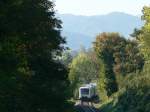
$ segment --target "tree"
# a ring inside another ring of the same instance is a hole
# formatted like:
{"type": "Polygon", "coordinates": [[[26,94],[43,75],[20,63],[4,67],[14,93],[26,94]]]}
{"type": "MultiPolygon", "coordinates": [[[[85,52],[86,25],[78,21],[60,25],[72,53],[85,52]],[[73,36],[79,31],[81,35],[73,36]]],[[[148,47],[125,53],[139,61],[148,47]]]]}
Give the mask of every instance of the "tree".
{"type": "Polygon", "coordinates": [[[66,50],[62,53],[61,57],[57,57],[60,58],[58,60],[64,65],[65,65],[66,68],[69,68],[70,63],[72,62],[73,56],[72,51],[70,50],[66,50]]]}
{"type": "Polygon", "coordinates": [[[150,79],[149,75],[143,73],[141,74],[135,74],[132,78],[129,76],[125,87],[120,90],[113,99],[112,101],[107,104],[104,104],[104,106],[102,106],[102,110],[100,111],[108,112],[106,111],[113,112],[149,112],[150,108],[150,99],[149,101],[150,93],[150,79]]]}
{"type": "Polygon", "coordinates": [[[94,44],[94,48],[99,58],[102,59],[102,60],[104,64],[105,71],[104,72],[106,79],[105,83],[104,81],[105,85],[105,89],[107,90],[107,94],[108,96],[112,95],[112,93],[116,92],[118,89],[116,80],[114,71],[113,70],[113,66],[114,62],[113,53],[114,53],[113,49],[112,49],[115,44],[117,43],[114,43],[120,40],[118,40],[119,36],[119,35],[115,33],[103,33],[99,35],[96,38],[96,42],[94,44]]]}
{"type": "Polygon", "coordinates": [[[65,42],[64,38],[61,37],[60,33],[61,25],[61,21],[55,17],[55,12],[53,6],[54,6],[53,2],[46,0],[1,0],[0,3],[0,65],[0,111],[5,112],[51,112],[49,111],[57,112],[64,111],[66,101],[68,97],[67,89],[68,83],[67,71],[64,66],[55,60],[54,61],[54,57],[61,53],[63,49],[63,45],[65,42]]]}
{"type": "Polygon", "coordinates": [[[144,56],[145,62],[146,60],[143,71],[141,73],[127,77],[125,88],[124,92],[121,93],[117,99],[117,104],[116,102],[115,111],[113,112],[121,112],[119,111],[126,112],[149,112],[150,108],[150,99],[149,101],[150,95],[150,65],[149,61],[150,51],[150,30],[150,7],[144,7],[143,10],[143,15],[142,17],[144,21],[145,19],[145,23],[142,29],[135,30],[132,36],[137,38],[135,39],[137,40],[139,45],[140,51],[144,56]]]}
{"type": "Polygon", "coordinates": [[[110,95],[118,90],[118,86],[117,82],[118,80],[119,82],[118,76],[120,75],[125,76],[130,73],[142,70],[144,64],[144,60],[138,49],[138,45],[137,45],[136,41],[127,40],[123,37],[121,36],[117,33],[103,33],[99,35],[98,35],[94,44],[94,48],[99,58],[103,61],[104,67],[104,72],[106,80],[105,82],[103,81],[105,84],[106,85],[105,88],[107,91],[107,95],[110,96],[110,95]],[[117,81],[116,80],[117,77],[117,81]],[[116,75],[117,74],[119,75],[116,75]]]}
{"type": "Polygon", "coordinates": [[[133,37],[135,37],[139,44],[141,52],[143,53],[146,60],[149,60],[150,52],[149,54],[150,50],[149,52],[150,44],[149,46],[150,40],[149,36],[150,38],[150,26],[149,28],[150,23],[149,18],[150,20],[150,13],[149,15],[150,11],[150,7],[145,6],[142,11],[143,13],[142,20],[146,21],[145,22],[144,26],[140,29],[135,29],[132,35],[131,33],[132,38],[133,37]]]}
{"type": "Polygon", "coordinates": [[[96,81],[97,79],[97,78],[99,71],[99,62],[95,60],[97,60],[97,59],[93,51],[89,51],[91,52],[81,52],[73,59],[71,64],[70,65],[69,79],[70,79],[72,87],[71,86],[73,93],[77,94],[76,93],[76,90],[78,90],[78,87],[83,84],[87,84],[93,81],[96,81]]]}

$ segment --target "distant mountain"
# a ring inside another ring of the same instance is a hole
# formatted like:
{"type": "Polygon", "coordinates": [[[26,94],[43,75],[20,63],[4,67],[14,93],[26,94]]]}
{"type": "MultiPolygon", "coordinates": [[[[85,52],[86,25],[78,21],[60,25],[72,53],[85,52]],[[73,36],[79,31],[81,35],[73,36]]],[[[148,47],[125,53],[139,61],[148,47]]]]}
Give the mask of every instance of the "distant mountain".
{"type": "Polygon", "coordinates": [[[75,15],[69,14],[58,14],[57,16],[62,20],[63,24],[63,33],[62,33],[67,39],[68,46],[72,49],[79,49],[81,44],[87,48],[91,46],[93,45],[91,44],[95,39],[96,35],[102,32],[118,32],[122,35],[128,38],[131,33],[133,32],[134,28],[138,28],[142,26],[143,22],[142,22],[140,17],[131,15],[124,13],[118,12],[115,12],[104,15],[86,16],[75,15]]]}

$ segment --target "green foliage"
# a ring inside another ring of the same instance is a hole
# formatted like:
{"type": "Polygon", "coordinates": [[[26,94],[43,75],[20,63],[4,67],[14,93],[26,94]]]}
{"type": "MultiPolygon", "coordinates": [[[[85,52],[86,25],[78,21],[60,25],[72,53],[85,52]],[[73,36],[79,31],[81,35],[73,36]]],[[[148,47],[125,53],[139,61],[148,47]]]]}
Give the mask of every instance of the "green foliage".
{"type": "Polygon", "coordinates": [[[104,77],[105,83],[104,81],[106,92],[107,90],[107,95],[110,96],[115,92],[116,92],[118,88],[117,85],[115,77],[115,74],[113,70],[114,59],[113,58],[113,52],[114,52],[112,48],[113,48],[114,44],[113,42],[115,42],[115,39],[118,38],[119,35],[115,33],[103,33],[99,35],[98,35],[96,39],[96,42],[94,44],[94,48],[99,58],[101,58],[102,62],[103,60],[104,66],[104,70],[105,68],[104,72],[105,78],[104,77]]]}
{"type": "Polygon", "coordinates": [[[106,88],[106,84],[107,80],[105,74],[105,67],[103,63],[100,63],[100,71],[99,76],[97,80],[98,83],[97,84],[99,96],[101,101],[103,102],[107,100],[108,100],[107,92],[106,88]]]}
{"type": "Polygon", "coordinates": [[[126,79],[126,84],[125,89],[121,89],[115,97],[111,101],[106,103],[101,106],[100,110],[103,112],[149,112],[150,108],[150,99],[149,101],[150,95],[150,79],[149,74],[144,75],[143,72],[142,74],[132,75],[134,76],[129,76],[127,80],[126,79]]]}
{"type": "Polygon", "coordinates": [[[116,112],[121,112],[119,111],[124,112],[149,112],[150,108],[150,99],[149,101],[150,95],[150,80],[149,75],[140,75],[142,76],[137,76],[131,79],[133,80],[129,81],[127,85],[126,86],[126,90],[120,95],[119,95],[117,104],[116,105],[116,112]]]}
{"type": "Polygon", "coordinates": [[[69,68],[70,63],[72,62],[73,56],[71,50],[65,50],[62,54],[61,56],[57,57],[60,62],[64,65],[65,65],[66,68],[69,68]]]}
{"type": "Polygon", "coordinates": [[[150,55],[150,49],[149,51],[150,47],[150,43],[149,45],[150,41],[150,7],[145,6],[142,11],[143,13],[142,19],[143,19],[145,23],[143,27],[141,28],[143,29],[135,30],[132,36],[136,37],[137,40],[139,44],[141,52],[143,53],[146,60],[149,60],[150,58],[149,59],[150,55]]]}
{"type": "Polygon", "coordinates": [[[102,105],[101,103],[100,110],[102,112],[114,112],[113,109],[114,111],[113,101],[111,100],[106,100],[102,105]]]}
{"type": "Polygon", "coordinates": [[[136,37],[136,39],[138,42],[140,50],[144,55],[145,59],[145,63],[142,71],[140,72],[132,73],[126,77],[125,77],[123,82],[124,84],[123,89],[120,90],[115,98],[110,102],[102,106],[101,109],[102,112],[149,112],[150,110],[150,63],[149,59],[150,53],[150,46],[149,42],[150,38],[150,7],[144,7],[143,12],[143,18],[145,21],[145,25],[139,30],[136,29],[132,35],[130,36],[136,37]]]}
{"type": "Polygon", "coordinates": [[[62,44],[66,43],[65,42],[64,38],[61,37],[60,32],[61,25],[61,21],[55,18],[55,13],[53,7],[53,2],[46,0],[1,0],[0,3],[0,111],[3,112],[57,112],[64,111],[66,99],[68,98],[68,92],[67,88],[69,83],[67,75],[67,71],[63,65],[58,62],[54,61],[54,54],[59,55],[63,49],[62,44]]]}
{"type": "Polygon", "coordinates": [[[121,77],[123,77],[130,73],[142,70],[144,64],[144,60],[138,49],[138,45],[137,45],[136,41],[127,40],[119,35],[118,33],[103,33],[99,35],[98,35],[94,44],[94,48],[99,58],[103,61],[104,67],[103,79],[101,80],[105,80],[105,82],[103,81],[100,83],[104,83],[105,86],[104,86],[107,92],[107,95],[110,96],[119,89],[117,87],[121,85],[116,83],[120,83],[121,77]]]}
{"type": "Polygon", "coordinates": [[[78,88],[80,85],[89,83],[96,80],[98,75],[99,69],[99,61],[98,63],[97,58],[93,51],[88,51],[90,52],[81,52],[73,59],[71,65],[70,63],[70,67],[69,78],[72,86],[71,86],[73,93],[77,93],[78,92],[78,88]]]}

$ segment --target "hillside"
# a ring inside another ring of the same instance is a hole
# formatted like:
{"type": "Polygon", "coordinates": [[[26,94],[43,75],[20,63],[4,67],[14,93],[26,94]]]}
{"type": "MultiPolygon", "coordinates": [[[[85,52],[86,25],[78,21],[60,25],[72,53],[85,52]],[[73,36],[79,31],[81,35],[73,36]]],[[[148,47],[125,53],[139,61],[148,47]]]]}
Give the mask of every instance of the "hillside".
{"type": "Polygon", "coordinates": [[[68,14],[58,14],[57,16],[62,20],[63,24],[63,32],[62,34],[67,38],[68,46],[72,49],[79,49],[81,44],[87,48],[90,47],[92,42],[94,41],[95,37],[98,33],[105,32],[118,32],[122,35],[129,37],[129,34],[131,34],[134,28],[138,28],[142,26],[143,23],[142,22],[140,17],[131,15],[125,13],[117,12],[113,12],[105,15],[85,16],[76,15],[68,14]]]}

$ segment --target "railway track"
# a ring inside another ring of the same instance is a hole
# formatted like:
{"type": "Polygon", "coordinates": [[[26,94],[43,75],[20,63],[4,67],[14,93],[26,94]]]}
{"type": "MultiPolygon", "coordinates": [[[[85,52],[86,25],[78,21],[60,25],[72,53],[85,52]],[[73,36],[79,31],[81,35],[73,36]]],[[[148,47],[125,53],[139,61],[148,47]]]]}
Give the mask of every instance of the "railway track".
{"type": "Polygon", "coordinates": [[[78,112],[99,112],[99,110],[94,107],[86,105],[79,105],[79,104],[75,106],[75,108],[77,111],[78,112]]]}

